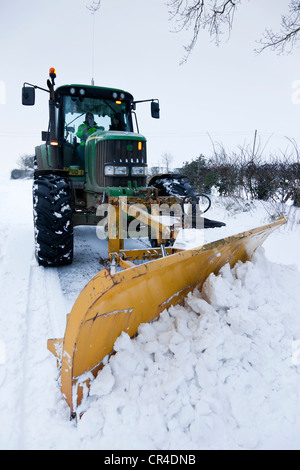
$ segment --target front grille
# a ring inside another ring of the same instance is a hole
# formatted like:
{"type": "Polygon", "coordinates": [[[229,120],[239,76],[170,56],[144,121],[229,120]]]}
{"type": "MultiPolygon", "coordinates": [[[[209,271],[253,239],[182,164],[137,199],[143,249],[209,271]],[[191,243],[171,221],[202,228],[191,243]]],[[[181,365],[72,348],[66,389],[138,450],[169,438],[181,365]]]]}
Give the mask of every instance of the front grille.
{"type": "Polygon", "coordinates": [[[136,177],[131,177],[130,175],[126,178],[120,178],[104,177],[104,165],[108,163],[124,164],[130,168],[135,165],[139,165],[144,166],[146,163],[146,141],[130,140],[125,140],[121,139],[119,140],[101,140],[97,143],[96,150],[95,161],[96,181],[99,186],[127,186],[127,183],[130,179],[132,182],[136,181],[139,186],[145,184],[146,178],[138,176],[136,177]],[[141,149],[139,151],[139,145],[141,145],[141,149]]]}

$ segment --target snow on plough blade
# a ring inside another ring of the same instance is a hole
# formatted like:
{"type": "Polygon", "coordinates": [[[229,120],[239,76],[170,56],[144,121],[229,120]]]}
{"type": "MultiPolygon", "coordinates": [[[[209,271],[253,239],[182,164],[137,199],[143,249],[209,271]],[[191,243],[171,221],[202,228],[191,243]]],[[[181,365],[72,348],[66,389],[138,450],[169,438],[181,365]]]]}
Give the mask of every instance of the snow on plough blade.
{"type": "Polygon", "coordinates": [[[103,360],[112,353],[115,341],[123,331],[132,336],[136,334],[140,324],[156,319],[163,310],[182,301],[189,292],[201,287],[211,273],[217,274],[223,265],[229,263],[232,268],[237,261],[244,262],[251,259],[254,252],[274,230],[284,224],[286,221],[283,217],[270,224],[204,245],[200,247],[176,252],[167,256],[111,274],[107,269],[102,270],[89,282],[79,295],[68,317],[64,338],[48,340],[48,349],[61,361],[61,390],[71,410],[71,416],[78,416],[83,411],[80,405],[88,393],[90,382],[103,366],[103,360]]]}

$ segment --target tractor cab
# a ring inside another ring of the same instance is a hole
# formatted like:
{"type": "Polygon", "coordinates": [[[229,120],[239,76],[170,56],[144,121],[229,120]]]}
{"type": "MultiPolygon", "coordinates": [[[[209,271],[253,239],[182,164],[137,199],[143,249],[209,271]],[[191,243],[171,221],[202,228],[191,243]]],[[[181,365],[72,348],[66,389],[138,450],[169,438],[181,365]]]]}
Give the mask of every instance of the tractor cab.
{"type": "Polygon", "coordinates": [[[79,85],[66,85],[56,89],[56,98],[59,104],[59,115],[57,120],[58,130],[58,144],[63,150],[62,160],[64,168],[69,170],[71,175],[81,174],[86,169],[85,156],[85,151],[88,140],[95,138],[99,139],[104,138],[109,132],[133,133],[132,112],[132,107],[133,99],[132,95],[124,91],[100,87],[95,87],[79,85]]]}
{"type": "Polygon", "coordinates": [[[35,148],[37,169],[44,171],[64,170],[73,182],[73,187],[79,189],[85,188],[87,192],[96,194],[111,193],[106,188],[128,188],[130,192],[146,186],[147,167],[146,146],[146,138],[139,133],[137,120],[134,112],[137,103],[146,102],[151,102],[151,114],[153,118],[159,118],[159,102],[155,99],[135,101],[130,93],[119,89],[94,86],[70,84],[54,89],[56,74],[55,68],[51,68],[49,74],[51,80],[47,80],[48,90],[26,82],[23,86],[22,93],[22,104],[27,105],[35,105],[35,88],[50,93],[49,106],[49,120],[48,131],[42,132],[42,139],[45,143],[35,148]],[[135,132],[133,124],[133,115],[135,119],[135,132]]]}

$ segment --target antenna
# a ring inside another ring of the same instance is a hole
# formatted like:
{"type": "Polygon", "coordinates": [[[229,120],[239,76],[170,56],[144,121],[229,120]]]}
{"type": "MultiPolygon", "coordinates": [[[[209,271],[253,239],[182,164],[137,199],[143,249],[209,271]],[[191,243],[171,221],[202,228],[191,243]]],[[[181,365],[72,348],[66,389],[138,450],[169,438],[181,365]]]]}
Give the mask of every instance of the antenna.
{"type": "Polygon", "coordinates": [[[91,85],[94,86],[94,59],[95,41],[95,13],[96,12],[92,13],[93,18],[92,35],[92,74],[91,85]]]}
{"type": "Polygon", "coordinates": [[[94,86],[94,77],[93,79],[94,73],[94,62],[95,38],[95,14],[100,8],[101,0],[97,0],[99,1],[93,1],[93,3],[89,6],[87,8],[91,13],[93,17],[92,32],[92,74],[91,85],[94,86]]]}

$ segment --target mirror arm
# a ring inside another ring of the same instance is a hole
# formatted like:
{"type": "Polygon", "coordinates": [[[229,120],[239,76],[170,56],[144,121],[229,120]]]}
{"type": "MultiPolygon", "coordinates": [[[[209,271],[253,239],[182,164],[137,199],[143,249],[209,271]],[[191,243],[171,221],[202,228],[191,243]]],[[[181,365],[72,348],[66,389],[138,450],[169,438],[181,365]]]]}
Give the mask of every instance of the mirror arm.
{"type": "Polygon", "coordinates": [[[138,103],[151,102],[151,114],[153,118],[158,118],[160,117],[159,112],[159,100],[157,99],[149,99],[145,100],[133,101],[131,105],[131,109],[134,110],[136,109],[136,104],[138,103]]]}
{"type": "Polygon", "coordinates": [[[138,103],[148,102],[152,102],[157,101],[158,103],[158,99],[149,99],[145,100],[133,101],[132,104],[134,105],[138,103]]]}
{"type": "Polygon", "coordinates": [[[39,90],[45,91],[49,93],[50,93],[50,91],[44,88],[42,88],[36,85],[30,84],[32,83],[24,82],[23,87],[26,85],[28,85],[36,89],[41,89],[39,90]]]}

